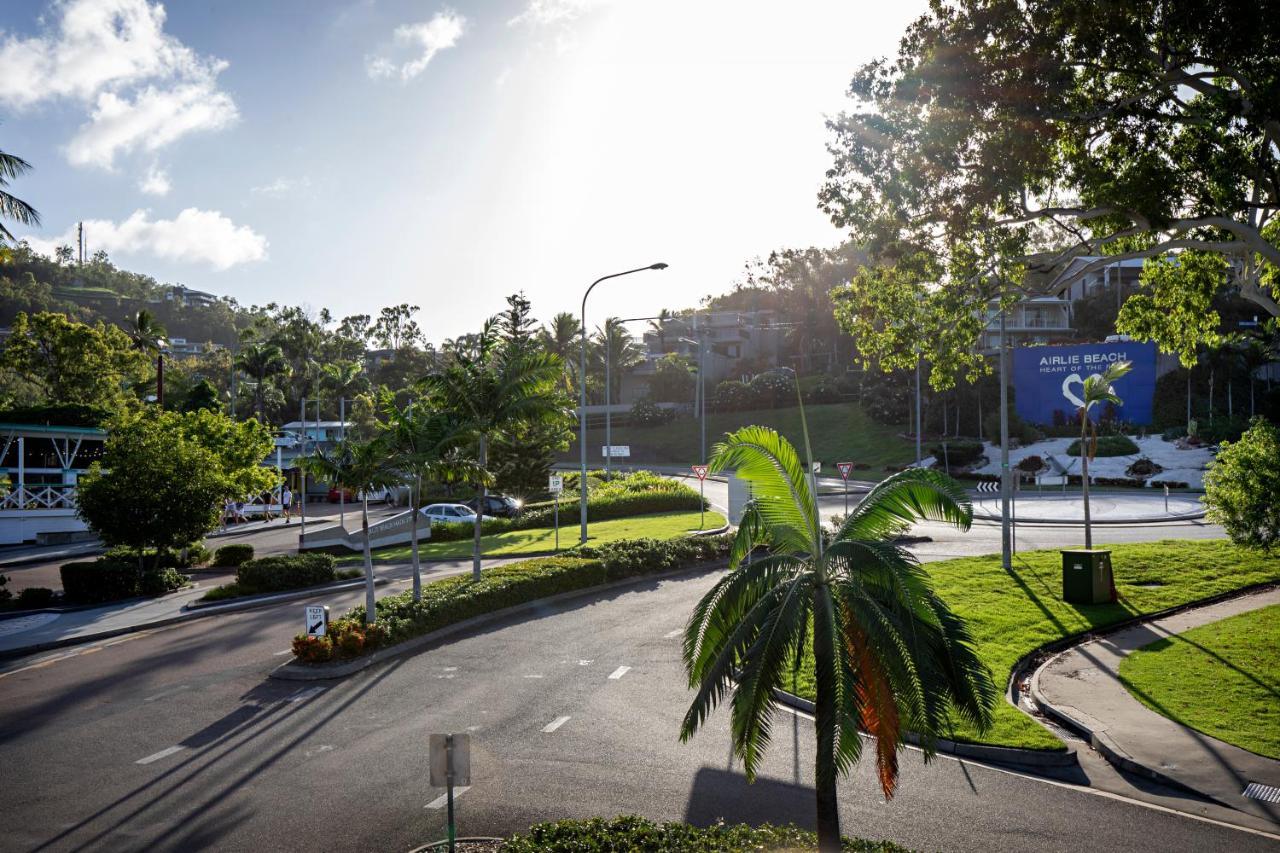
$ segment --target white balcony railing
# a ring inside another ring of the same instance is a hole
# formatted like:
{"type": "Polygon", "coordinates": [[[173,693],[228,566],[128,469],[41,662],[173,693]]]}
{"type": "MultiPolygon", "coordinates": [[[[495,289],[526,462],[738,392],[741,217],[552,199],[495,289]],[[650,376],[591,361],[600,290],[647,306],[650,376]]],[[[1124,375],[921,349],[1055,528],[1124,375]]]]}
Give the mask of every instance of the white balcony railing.
{"type": "Polygon", "coordinates": [[[21,488],[13,487],[0,498],[0,510],[76,509],[76,485],[38,485],[21,488]]]}

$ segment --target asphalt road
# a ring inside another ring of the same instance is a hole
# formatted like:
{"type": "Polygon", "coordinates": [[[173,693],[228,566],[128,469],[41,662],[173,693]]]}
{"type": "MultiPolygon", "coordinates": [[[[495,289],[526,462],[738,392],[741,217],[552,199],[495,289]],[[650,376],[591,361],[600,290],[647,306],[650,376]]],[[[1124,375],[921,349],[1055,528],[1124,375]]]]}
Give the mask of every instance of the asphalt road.
{"type": "MultiPolygon", "coordinates": [[[[749,787],[730,756],[726,714],[720,713],[687,745],[676,736],[688,700],[677,635],[693,604],[715,579],[705,574],[657,582],[573,602],[477,631],[454,642],[373,668],[341,682],[302,684],[270,680],[266,674],[283,660],[305,601],[186,624],[11,663],[0,674],[0,797],[7,819],[0,850],[290,850],[349,849],[406,850],[444,835],[440,791],[427,786],[427,734],[471,731],[473,784],[457,801],[463,834],[505,834],[544,819],[636,812],[656,819],[812,822],[810,722],[779,711],[769,754],[757,783],[749,787]]],[[[904,757],[901,787],[892,802],[883,802],[870,765],[861,765],[840,790],[844,831],[930,850],[1275,850],[1277,841],[1093,792],[970,763],[941,758],[925,767],[913,751],[904,757]]],[[[1172,808],[1221,815],[1198,801],[1152,787],[1147,796],[1172,808]]],[[[1107,769],[1088,762],[1067,780],[1124,786],[1107,769]]],[[[977,527],[963,550],[991,551],[999,528],[977,527]]],[[[357,591],[324,600],[337,611],[362,599],[357,591]]],[[[1167,532],[1200,537],[1213,531],[1187,524],[1167,532]]],[[[939,540],[921,547],[960,553],[959,543],[939,540]]],[[[1150,528],[1119,534],[1151,539],[1150,528]]],[[[1057,529],[1043,531],[1047,540],[1072,533],[1057,529]]]]}

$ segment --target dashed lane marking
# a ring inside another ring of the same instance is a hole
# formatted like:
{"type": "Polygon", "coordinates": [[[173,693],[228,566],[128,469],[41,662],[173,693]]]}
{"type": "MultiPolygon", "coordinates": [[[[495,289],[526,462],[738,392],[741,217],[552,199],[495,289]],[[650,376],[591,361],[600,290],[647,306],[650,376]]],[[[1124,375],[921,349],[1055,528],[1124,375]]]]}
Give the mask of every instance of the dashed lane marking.
{"type": "Polygon", "coordinates": [[[321,686],[315,686],[301,689],[287,697],[286,701],[290,703],[304,701],[314,697],[326,691],[329,688],[321,686]]]}
{"type": "Polygon", "coordinates": [[[273,653],[273,656],[281,656],[292,653],[292,649],[287,649],[279,651],[273,653]]]}
{"type": "Polygon", "coordinates": [[[147,765],[183,750],[186,747],[180,746],[172,746],[136,761],[135,764],[142,765],[147,765]]]}
{"type": "MultiPolygon", "coordinates": [[[[443,808],[447,805],[448,795],[446,792],[426,805],[425,808],[438,810],[443,808]]],[[[471,788],[468,786],[460,786],[454,788],[453,795],[455,800],[471,788]]]]}
{"type": "Polygon", "coordinates": [[[607,677],[611,680],[619,680],[632,668],[628,666],[620,666],[607,677]]]}
{"type": "Polygon", "coordinates": [[[542,732],[546,733],[550,733],[554,732],[570,719],[570,716],[562,716],[557,718],[547,725],[543,727],[542,732]]]}
{"type": "Polygon", "coordinates": [[[669,639],[678,637],[684,633],[684,629],[676,629],[665,634],[663,638],[669,639]]]}

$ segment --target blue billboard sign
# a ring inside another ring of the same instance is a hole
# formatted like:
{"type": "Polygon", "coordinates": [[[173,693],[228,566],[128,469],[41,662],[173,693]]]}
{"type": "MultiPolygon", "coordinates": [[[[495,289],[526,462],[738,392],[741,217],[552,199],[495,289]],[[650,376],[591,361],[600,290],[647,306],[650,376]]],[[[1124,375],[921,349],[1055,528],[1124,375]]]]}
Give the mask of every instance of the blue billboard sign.
{"type": "MultiPolygon", "coordinates": [[[[1113,362],[1128,361],[1133,365],[1131,372],[1116,382],[1113,387],[1124,404],[1115,411],[1115,417],[1139,425],[1149,425],[1152,421],[1156,375],[1157,351],[1154,343],[1118,342],[1114,343],[1057,346],[1041,346],[1013,349],[1013,379],[1016,412],[1023,420],[1036,424],[1062,424],[1077,418],[1085,378],[1093,374],[1101,374],[1113,362]]],[[[1095,421],[1106,412],[1105,406],[1097,406],[1093,414],[1095,421]]]]}

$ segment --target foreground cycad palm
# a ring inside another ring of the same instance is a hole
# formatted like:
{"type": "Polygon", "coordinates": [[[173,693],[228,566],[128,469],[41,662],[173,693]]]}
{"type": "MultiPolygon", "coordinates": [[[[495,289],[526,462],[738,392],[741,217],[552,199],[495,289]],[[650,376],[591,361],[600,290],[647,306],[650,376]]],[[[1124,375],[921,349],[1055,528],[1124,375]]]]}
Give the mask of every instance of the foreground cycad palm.
{"type": "Polygon", "coordinates": [[[754,498],[739,527],[731,554],[731,570],[698,604],[684,634],[684,661],[696,696],[685,718],[680,737],[687,740],[730,693],[733,748],[752,779],[771,736],[774,688],[784,688],[812,633],[815,685],[817,827],[821,850],[840,849],[836,782],[861,756],[860,728],[876,737],[876,759],[883,792],[891,797],[898,777],[897,753],[905,730],[920,736],[927,758],[950,713],[986,728],[999,692],[975,653],[966,626],[932,591],[927,576],[913,557],[893,541],[916,520],[944,521],[966,530],[971,522],[971,504],[957,483],[941,473],[915,468],[889,477],[870,492],[827,542],[808,470],[790,443],[772,429],[752,425],[739,430],[714,447],[711,470],[733,469],[753,486],[754,498]],[[770,555],[744,563],[752,548],[770,545],[770,555]]]}

